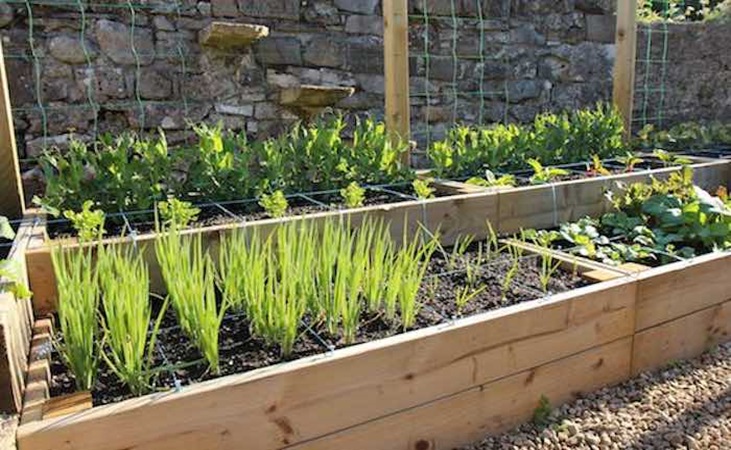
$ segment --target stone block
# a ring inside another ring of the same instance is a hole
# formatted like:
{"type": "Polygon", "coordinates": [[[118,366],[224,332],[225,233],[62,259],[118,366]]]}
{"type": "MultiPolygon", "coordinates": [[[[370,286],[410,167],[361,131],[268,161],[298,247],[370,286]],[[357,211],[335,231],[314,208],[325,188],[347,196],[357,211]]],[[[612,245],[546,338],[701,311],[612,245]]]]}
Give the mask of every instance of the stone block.
{"type": "Polygon", "coordinates": [[[358,34],[365,34],[381,36],[383,35],[383,18],[380,16],[370,15],[368,16],[364,15],[351,15],[346,19],[345,30],[347,33],[358,34]]]}
{"type": "Polygon", "coordinates": [[[199,32],[199,43],[203,45],[226,50],[246,48],[255,42],[269,34],[269,28],[265,26],[252,24],[214,21],[199,32]]]}
{"type": "Polygon", "coordinates": [[[301,4],[300,0],[238,0],[239,9],[242,14],[247,16],[269,18],[276,18],[296,20],[300,18],[300,10],[301,4]]]}
{"type": "Polygon", "coordinates": [[[236,17],[239,13],[238,5],[236,0],[211,0],[211,12],[214,17],[236,17]]]}
{"type": "Polygon", "coordinates": [[[62,62],[70,64],[78,64],[87,63],[87,57],[90,62],[96,58],[97,52],[93,46],[86,40],[82,40],[77,36],[60,35],[51,39],[48,46],[49,53],[56,59],[62,62]]]}
{"type": "Polygon", "coordinates": [[[97,40],[102,52],[115,63],[122,65],[135,65],[138,60],[141,65],[148,65],[152,63],[155,57],[155,51],[153,35],[150,29],[136,27],[133,39],[131,39],[131,30],[128,25],[110,20],[103,19],[96,22],[95,29],[95,33],[97,40]]]}
{"type": "Polygon", "coordinates": [[[337,8],[343,11],[366,15],[375,14],[380,11],[375,10],[379,4],[379,0],[335,0],[334,3],[337,8]]]}
{"type": "Polygon", "coordinates": [[[324,67],[331,67],[337,68],[345,66],[345,54],[343,44],[333,37],[325,35],[317,35],[308,43],[303,56],[303,64],[324,67]]]}
{"type": "Polygon", "coordinates": [[[609,15],[598,15],[588,14],[586,18],[587,39],[590,41],[606,43],[615,43],[616,17],[609,15]]]}
{"type": "Polygon", "coordinates": [[[255,47],[255,51],[258,61],[265,65],[294,65],[299,66],[303,64],[302,55],[302,47],[300,41],[295,37],[268,37],[258,42],[255,47]]]}

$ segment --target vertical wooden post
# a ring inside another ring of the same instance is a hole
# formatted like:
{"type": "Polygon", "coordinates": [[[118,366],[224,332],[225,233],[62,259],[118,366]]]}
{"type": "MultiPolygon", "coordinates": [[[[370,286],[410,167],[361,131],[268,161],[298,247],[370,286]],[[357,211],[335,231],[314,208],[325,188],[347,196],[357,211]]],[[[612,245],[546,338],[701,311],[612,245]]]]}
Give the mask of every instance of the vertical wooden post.
{"type": "Polygon", "coordinates": [[[617,18],[615,39],[616,45],[616,54],[613,81],[613,101],[623,116],[626,140],[630,140],[632,133],[632,116],[634,93],[635,69],[637,37],[637,23],[636,19],[637,9],[637,0],[618,0],[617,9],[617,18]]]}
{"type": "MultiPolygon", "coordinates": [[[[386,123],[389,133],[393,140],[409,141],[410,137],[409,66],[408,29],[408,11],[407,0],[383,0],[384,40],[385,111],[386,123]]],[[[406,163],[410,163],[410,150],[404,157],[406,163]]]]}
{"type": "Polygon", "coordinates": [[[0,215],[6,216],[10,218],[21,218],[25,210],[23,189],[20,174],[14,129],[12,118],[9,90],[2,46],[2,42],[0,40],[0,215]]]}

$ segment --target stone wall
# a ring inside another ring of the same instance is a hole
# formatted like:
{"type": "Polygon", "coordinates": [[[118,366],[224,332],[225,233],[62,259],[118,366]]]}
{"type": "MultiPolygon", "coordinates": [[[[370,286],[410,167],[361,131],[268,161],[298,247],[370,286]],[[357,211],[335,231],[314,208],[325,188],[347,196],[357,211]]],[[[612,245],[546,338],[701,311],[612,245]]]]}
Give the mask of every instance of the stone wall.
{"type": "Polygon", "coordinates": [[[731,23],[687,23],[679,24],[641,26],[638,35],[634,118],[639,129],[645,121],[661,127],[669,127],[678,123],[689,121],[707,122],[712,121],[731,122],[731,23]],[[663,36],[667,31],[667,45],[663,36]],[[662,64],[666,50],[666,63],[662,64]]]}
{"type": "MultiPolygon", "coordinates": [[[[23,4],[0,2],[0,21],[21,158],[35,158],[46,143],[64,145],[70,133],[89,139],[97,131],[163,128],[171,141],[184,137],[187,121],[222,121],[226,127],[245,130],[254,137],[275,133],[298,117],[278,102],[281,89],[302,83],[355,88],[355,94],[337,104],[338,109],[382,115],[384,89],[381,4],[380,0],[168,0],[135,0],[133,12],[125,0],[106,0],[103,6],[88,6],[83,15],[72,0],[48,7],[31,1],[31,15],[23,4]],[[247,49],[225,51],[203,47],[198,42],[198,32],[213,20],[267,25],[270,35],[247,49]]],[[[413,124],[418,137],[428,121],[431,134],[439,134],[456,120],[470,123],[504,120],[528,121],[540,110],[583,107],[610,96],[613,31],[612,0],[413,0],[410,5],[413,124]],[[424,57],[427,32],[429,57],[424,57]]]]}

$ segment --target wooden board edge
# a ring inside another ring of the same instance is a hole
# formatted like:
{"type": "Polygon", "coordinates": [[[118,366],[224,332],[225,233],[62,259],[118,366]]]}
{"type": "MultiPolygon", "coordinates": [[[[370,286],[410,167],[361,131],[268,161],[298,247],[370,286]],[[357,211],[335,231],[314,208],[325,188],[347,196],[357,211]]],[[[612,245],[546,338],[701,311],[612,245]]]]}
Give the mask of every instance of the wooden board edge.
{"type": "Polygon", "coordinates": [[[717,345],[731,341],[731,292],[729,292],[729,299],[724,302],[659,325],[637,332],[634,338],[632,357],[632,376],[666,366],[677,361],[696,357],[717,345]]]}
{"type": "MultiPolygon", "coordinates": [[[[445,332],[452,332],[471,327],[484,327],[487,322],[523,312],[538,311],[562,304],[570,309],[572,317],[577,313],[570,302],[580,297],[588,304],[603,304],[594,302],[597,292],[612,298],[626,298],[623,303],[633,301],[634,284],[625,280],[614,280],[609,282],[584,288],[568,293],[556,295],[550,298],[490,312],[442,325],[340,350],[328,355],[320,355],[240,375],[235,375],[188,387],[177,393],[156,394],[96,408],[85,412],[29,424],[22,426],[18,433],[19,442],[32,441],[36,432],[50,433],[54,430],[85,423],[90,425],[96,421],[109,416],[130,414],[146,406],[189,400],[199,395],[205,395],[212,391],[238,386],[247,383],[267,380],[284,374],[293,373],[301,369],[320,364],[332,364],[338,360],[347,362],[368,352],[409,343],[419,344],[419,339],[430,338],[445,332]]],[[[621,335],[629,335],[633,327],[629,324],[621,335]]],[[[629,314],[633,313],[633,304],[624,306],[629,314]]],[[[594,320],[587,317],[575,316],[574,320],[594,320]]],[[[589,341],[581,345],[592,345],[589,341]]],[[[550,355],[540,355],[550,359],[550,355]]],[[[612,313],[610,309],[604,313],[612,313]]],[[[237,415],[244,414],[240,410],[237,415]]],[[[540,316],[545,318],[545,313],[540,316]]]]}

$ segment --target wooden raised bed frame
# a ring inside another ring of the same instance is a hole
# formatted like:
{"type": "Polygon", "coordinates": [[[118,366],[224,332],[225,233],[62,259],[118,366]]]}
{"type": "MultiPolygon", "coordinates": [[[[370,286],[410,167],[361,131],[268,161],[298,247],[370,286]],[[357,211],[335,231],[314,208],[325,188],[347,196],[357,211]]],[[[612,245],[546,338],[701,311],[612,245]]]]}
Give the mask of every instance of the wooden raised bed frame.
{"type": "MultiPolygon", "coordinates": [[[[31,299],[17,299],[13,293],[2,289],[11,281],[0,278],[0,411],[11,412],[20,412],[26,384],[25,378],[28,367],[28,356],[32,334],[33,316],[31,299]]],[[[43,227],[36,225],[33,216],[28,216],[28,220],[24,221],[18,229],[10,251],[6,259],[16,266],[24,284],[28,285],[27,272],[25,265],[25,253],[28,247],[43,244],[43,227]]]]}
{"type": "MultiPolygon", "coordinates": [[[[361,345],[166,392],[50,418],[42,417],[47,390],[29,390],[18,436],[19,450],[82,449],[86,450],[159,449],[197,448],[202,449],[276,449],[285,447],[315,449],[444,449],[470,442],[488,433],[501,431],[529,419],[543,394],[555,405],[568,400],[576,393],[590,391],[678,359],[695,356],[716,343],[731,339],[731,253],[717,253],[632,274],[596,263],[576,262],[579,272],[602,271],[604,282],[545,298],[361,345]]],[[[444,219],[443,236],[448,240],[463,232],[485,236],[484,222],[489,218],[502,230],[513,227],[515,211],[526,209],[519,205],[500,207],[505,198],[518,202],[517,192],[526,192],[526,199],[549,190],[581,193],[583,185],[594,192],[597,184],[610,184],[612,180],[592,180],[495,192],[465,194],[447,198],[345,212],[355,223],[368,213],[394,220],[399,231],[407,214],[420,213],[430,227],[444,219]]],[[[48,321],[38,324],[37,351],[32,351],[28,379],[42,385],[47,372],[47,351],[50,334],[48,321]]],[[[727,183],[730,165],[713,163],[696,172],[706,186],[727,183]]],[[[591,208],[568,203],[559,221],[604,212],[605,204],[586,202],[591,208]]],[[[205,233],[214,252],[217,236],[236,227],[227,226],[189,232],[205,233]]],[[[537,216],[526,215],[525,226],[540,226],[546,219],[539,210],[537,216]]],[[[28,251],[29,264],[49,251],[45,248],[28,251]]],[[[279,221],[264,221],[243,226],[274,226],[279,221]]],[[[571,255],[559,255],[568,264],[574,264],[571,255]]],[[[574,200],[589,198],[572,193],[574,200]]],[[[320,213],[314,220],[333,215],[320,213]]],[[[620,177],[634,181],[638,176],[620,177]]]]}
{"type": "MultiPolygon", "coordinates": [[[[439,232],[443,244],[448,245],[461,235],[471,235],[478,239],[486,238],[488,220],[496,231],[502,233],[515,232],[525,228],[547,228],[568,221],[574,221],[586,216],[598,216],[608,211],[610,207],[604,195],[607,190],[613,188],[617,182],[627,183],[645,181],[652,176],[659,178],[666,177],[679,168],[668,168],[644,172],[623,174],[509,189],[477,189],[473,186],[450,182],[441,183],[438,187],[455,195],[423,201],[411,201],[339,211],[318,213],[281,219],[272,219],[243,223],[234,223],[184,231],[188,234],[201,234],[206,244],[215,256],[219,237],[236,229],[257,227],[265,231],[285,222],[304,220],[321,221],[341,217],[356,226],[366,217],[381,218],[390,223],[394,239],[399,240],[403,233],[405,224],[412,233],[423,225],[433,232],[439,232]]],[[[56,301],[56,285],[50,254],[54,243],[28,251],[26,255],[31,289],[34,293],[34,311],[41,316],[54,308],[56,301]]],[[[719,185],[726,185],[731,178],[731,161],[702,162],[703,158],[696,158],[699,162],[693,165],[695,182],[702,187],[715,190],[719,185]]],[[[127,238],[112,238],[104,241],[143,246],[151,271],[151,284],[155,292],[163,293],[164,289],[154,251],[155,233],[138,236],[134,241],[127,238]]],[[[65,247],[72,250],[81,246],[73,243],[65,247]]]]}
{"type": "MultiPolygon", "coordinates": [[[[201,449],[274,449],[286,447],[314,449],[445,449],[470,442],[488,433],[501,431],[529,419],[543,394],[555,405],[570,400],[575,393],[590,391],[681,358],[693,357],[716,343],[730,340],[731,328],[731,253],[718,253],[630,275],[606,267],[608,281],[569,292],[381,340],[246,373],[205,382],[173,392],[152,395],[45,420],[40,420],[38,401],[18,431],[19,450],[46,450],[64,448],[111,450],[196,448],[201,449]]],[[[597,263],[587,266],[577,262],[580,271],[597,269],[597,263]]]]}

